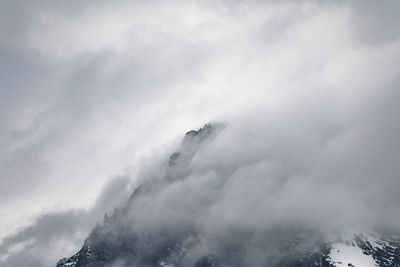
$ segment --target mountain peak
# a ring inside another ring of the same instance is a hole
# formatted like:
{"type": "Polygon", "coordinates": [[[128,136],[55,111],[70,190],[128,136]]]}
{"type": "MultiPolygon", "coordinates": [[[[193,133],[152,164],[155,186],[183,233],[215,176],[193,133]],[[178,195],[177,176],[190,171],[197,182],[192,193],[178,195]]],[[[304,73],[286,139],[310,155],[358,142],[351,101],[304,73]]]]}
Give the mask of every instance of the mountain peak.
{"type": "MultiPolygon", "coordinates": [[[[205,150],[221,125],[207,124],[200,129],[188,131],[177,149],[169,158],[168,163],[159,169],[160,174],[153,179],[147,180],[135,189],[129,201],[110,216],[105,214],[103,224],[96,224],[80,250],[73,256],[59,261],[56,267],[129,267],[133,266],[146,267],[176,267],[180,266],[195,267],[221,267],[225,266],[246,267],[250,265],[242,258],[249,246],[254,246],[255,242],[261,243],[258,257],[263,260],[252,266],[289,266],[293,267],[322,266],[326,267],[343,266],[367,267],[372,266],[400,266],[400,239],[381,235],[361,233],[347,235],[340,233],[334,238],[325,238],[315,230],[279,227],[268,229],[261,232],[250,228],[240,229],[227,225],[224,234],[216,233],[205,235],[202,226],[208,215],[207,208],[213,208],[212,196],[203,194],[196,188],[188,193],[186,190],[193,189],[193,184],[203,183],[198,176],[192,174],[193,158],[202,146],[205,150]]],[[[227,190],[222,183],[216,184],[213,179],[209,185],[217,198],[221,196],[221,190],[227,190]]],[[[229,206],[234,213],[236,203],[229,206]]]]}

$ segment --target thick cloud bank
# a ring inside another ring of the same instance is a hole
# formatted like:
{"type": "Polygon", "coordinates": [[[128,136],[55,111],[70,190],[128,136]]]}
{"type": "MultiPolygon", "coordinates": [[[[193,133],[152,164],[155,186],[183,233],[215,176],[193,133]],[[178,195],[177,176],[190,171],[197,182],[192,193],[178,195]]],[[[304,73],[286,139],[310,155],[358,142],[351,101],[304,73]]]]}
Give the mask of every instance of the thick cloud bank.
{"type": "MultiPolygon", "coordinates": [[[[214,125],[207,125],[198,131],[191,131],[187,133],[179,150],[157,165],[152,165],[150,170],[144,171],[142,183],[134,192],[128,203],[117,209],[111,217],[106,217],[103,225],[96,226],[77,255],[67,261],[61,261],[58,266],[109,266],[160,266],[164,264],[176,266],[282,266],[293,259],[320,250],[326,241],[330,241],[333,234],[342,235],[349,232],[399,231],[398,225],[399,215],[393,212],[392,208],[398,205],[397,195],[389,191],[387,186],[377,186],[382,183],[398,188],[397,178],[381,175],[378,179],[369,173],[370,168],[379,169],[383,163],[360,157],[359,146],[368,147],[368,136],[358,135],[356,139],[365,139],[351,144],[330,136],[314,136],[310,143],[308,122],[304,120],[304,126],[291,130],[286,124],[283,131],[280,125],[245,123],[253,118],[254,112],[235,120],[241,127],[214,125]],[[331,142],[335,142],[336,152],[329,149],[331,142]],[[333,163],[339,172],[330,171],[333,163]],[[382,198],[382,190],[388,198],[382,198]],[[268,135],[270,140],[264,141],[268,135]]],[[[386,152],[374,151],[383,158],[386,152]]],[[[395,168],[389,172],[396,172],[395,168]]]]}
{"type": "Polygon", "coordinates": [[[182,173],[169,173],[171,185],[140,204],[137,212],[143,211],[137,223],[157,227],[156,223],[195,221],[206,238],[211,235],[224,238],[226,229],[249,229],[265,231],[272,225],[306,226],[323,233],[348,227],[365,228],[377,227],[396,228],[399,223],[399,116],[400,22],[398,1],[355,1],[351,2],[289,1],[133,1],[6,1],[0,2],[0,180],[0,266],[52,266],[59,257],[77,250],[93,225],[109,210],[123,199],[129,189],[164,174],[169,155],[178,147],[181,134],[209,122],[221,123],[225,127],[197,149],[182,173]],[[104,202],[100,192],[108,184],[111,188],[104,202]],[[116,176],[124,177],[123,182],[109,182],[116,176]],[[174,180],[174,175],[184,175],[185,179],[174,180]]]}

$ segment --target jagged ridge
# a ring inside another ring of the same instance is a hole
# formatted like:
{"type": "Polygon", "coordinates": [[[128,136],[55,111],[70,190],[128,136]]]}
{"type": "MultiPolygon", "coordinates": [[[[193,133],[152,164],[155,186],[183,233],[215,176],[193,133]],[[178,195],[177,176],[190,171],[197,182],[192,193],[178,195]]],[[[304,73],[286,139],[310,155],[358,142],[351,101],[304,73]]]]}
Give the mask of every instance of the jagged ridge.
{"type": "MultiPolygon", "coordinates": [[[[221,126],[206,124],[202,129],[187,132],[182,142],[181,148],[169,157],[168,164],[162,180],[148,181],[137,188],[126,205],[114,211],[113,215],[109,217],[105,215],[103,224],[97,224],[84,243],[83,247],[73,257],[62,259],[57,263],[57,267],[88,267],[118,266],[158,266],[167,267],[188,266],[184,260],[192,243],[196,243],[199,237],[194,228],[189,225],[184,225],[175,229],[168,228],[144,233],[137,229],[133,229],[129,221],[123,218],[132,216],[131,211],[136,203],[140,198],[154,193],[166,185],[184,179],[190,172],[188,165],[204,141],[210,138],[221,126]]],[[[284,231],[283,235],[287,236],[287,244],[279,249],[285,254],[270,258],[270,262],[266,266],[289,266],[293,267],[310,266],[354,266],[365,267],[357,264],[352,258],[343,258],[346,249],[358,250],[362,256],[369,257],[372,264],[378,266],[400,266],[400,242],[398,237],[390,237],[382,235],[366,234],[356,234],[347,239],[339,238],[335,240],[316,243],[313,249],[301,250],[297,248],[315,233],[309,232],[304,233],[284,231]]],[[[233,266],[244,266],[238,258],[244,247],[234,247],[224,248],[228,253],[217,252],[213,254],[199,255],[196,261],[192,262],[189,266],[202,267],[233,266]]]]}

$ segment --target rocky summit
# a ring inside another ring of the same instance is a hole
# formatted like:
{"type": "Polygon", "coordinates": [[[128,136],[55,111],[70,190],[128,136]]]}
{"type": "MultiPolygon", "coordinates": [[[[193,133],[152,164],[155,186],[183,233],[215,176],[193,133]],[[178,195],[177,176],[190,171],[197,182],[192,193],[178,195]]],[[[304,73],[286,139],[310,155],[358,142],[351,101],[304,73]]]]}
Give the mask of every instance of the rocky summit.
{"type": "MultiPolygon", "coordinates": [[[[206,146],[208,141],[214,139],[223,127],[219,125],[206,124],[203,128],[187,132],[179,149],[169,157],[161,174],[145,182],[135,190],[127,203],[123,206],[116,209],[111,216],[105,215],[103,224],[97,224],[85,241],[82,247],[75,255],[60,260],[55,267],[159,267],[206,267],[249,266],[249,262],[254,266],[285,266],[289,267],[314,266],[355,266],[359,267],[378,266],[400,266],[400,237],[393,234],[378,232],[363,232],[337,233],[333,235],[325,235],[315,230],[289,225],[274,225],[262,231],[248,227],[241,228],[228,226],[214,235],[204,233],[202,222],[206,214],[202,209],[212,207],[208,198],[193,198],[202,203],[197,210],[186,209],[186,199],[178,198],[179,202],[168,202],[169,194],[173,194],[179,184],[192,175],[191,164],[199,150],[206,146]],[[153,205],[152,201],[160,194],[162,200],[153,205]],[[202,219],[193,219],[189,214],[203,215],[202,219]],[[251,248],[257,248],[252,253],[251,248]]],[[[213,185],[218,195],[218,190],[223,190],[226,181],[213,185]]],[[[195,179],[193,183],[202,182],[195,179]]]]}

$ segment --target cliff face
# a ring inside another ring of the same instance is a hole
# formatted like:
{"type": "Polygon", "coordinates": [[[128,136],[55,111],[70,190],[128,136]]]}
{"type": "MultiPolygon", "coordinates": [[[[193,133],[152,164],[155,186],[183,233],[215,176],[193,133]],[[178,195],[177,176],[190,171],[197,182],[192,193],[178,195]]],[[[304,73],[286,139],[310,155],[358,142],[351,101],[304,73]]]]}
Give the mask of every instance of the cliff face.
{"type": "MultiPolygon", "coordinates": [[[[202,129],[187,132],[179,149],[170,156],[168,162],[160,175],[148,180],[136,189],[127,203],[114,211],[110,217],[105,216],[103,224],[98,224],[92,231],[79,251],[71,257],[59,261],[56,267],[126,267],[137,266],[141,267],[154,266],[170,267],[185,266],[203,267],[230,266],[248,266],[249,259],[244,260],[245,256],[254,254],[253,266],[400,266],[400,244],[398,237],[365,233],[353,233],[344,238],[339,235],[329,240],[322,237],[321,233],[308,229],[277,225],[261,231],[246,227],[240,228],[227,226],[211,235],[205,233],[202,224],[207,223],[205,208],[212,208],[212,201],[204,197],[192,197],[185,200],[185,192],[181,193],[175,189],[191,175],[191,163],[198,150],[216,135],[222,126],[206,124],[202,129]],[[193,199],[201,204],[192,206],[193,199]],[[179,194],[183,197],[170,198],[179,194]],[[259,250],[249,251],[255,247],[259,250]]],[[[216,198],[223,186],[213,184],[216,198]]],[[[195,179],[193,183],[201,182],[195,179]]]]}

